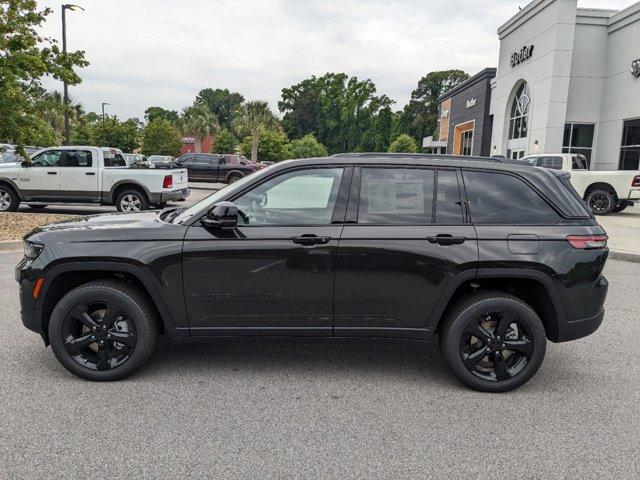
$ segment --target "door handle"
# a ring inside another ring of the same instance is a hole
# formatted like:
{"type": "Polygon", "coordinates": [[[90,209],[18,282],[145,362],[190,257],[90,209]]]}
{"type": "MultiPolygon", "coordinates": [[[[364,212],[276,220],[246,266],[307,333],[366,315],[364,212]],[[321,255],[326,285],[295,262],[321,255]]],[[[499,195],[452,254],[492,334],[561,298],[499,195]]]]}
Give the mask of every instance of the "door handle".
{"type": "Polygon", "coordinates": [[[428,236],[426,240],[430,243],[436,243],[440,245],[448,245],[461,244],[466,241],[466,237],[462,236],[453,236],[449,234],[440,234],[435,236],[428,236]]]}
{"type": "Polygon", "coordinates": [[[291,239],[293,243],[307,246],[314,245],[321,245],[326,244],[330,241],[331,237],[327,236],[318,236],[314,234],[304,234],[304,235],[293,237],[291,239]]]}
{"type": "Polygon", "coordinates": [[[86,175],[94,176],[95,174],[95,172],[85,172],[85,176],[86,175]]]}
{"type": "Polygon", "coordinates": [[[57,175],[57,172],[52,171],[48,171],[47,174],[50,175],[57,175]]]}

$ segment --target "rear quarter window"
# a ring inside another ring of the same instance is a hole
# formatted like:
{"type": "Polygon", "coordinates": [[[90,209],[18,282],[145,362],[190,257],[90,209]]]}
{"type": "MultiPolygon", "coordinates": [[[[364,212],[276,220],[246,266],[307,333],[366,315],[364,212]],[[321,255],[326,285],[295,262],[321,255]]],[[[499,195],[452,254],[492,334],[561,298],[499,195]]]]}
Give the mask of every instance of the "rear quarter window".
{"type": "Polygon", "coordinates": [[[562,220],[559,214],[528,184],[516,176],[501,173],[491,172],[465,171],[463,174],[471,219],[473,223],[483,224],[523,224],[534,225],[557,224],[562,220]]]}

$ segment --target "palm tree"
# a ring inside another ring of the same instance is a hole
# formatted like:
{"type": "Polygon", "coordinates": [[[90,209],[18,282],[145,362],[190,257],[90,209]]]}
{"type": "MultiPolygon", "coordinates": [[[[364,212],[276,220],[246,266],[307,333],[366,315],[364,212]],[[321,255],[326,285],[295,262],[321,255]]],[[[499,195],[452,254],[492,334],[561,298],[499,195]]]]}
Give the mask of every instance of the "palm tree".
{"type": "Polygon", "coordinates": [[[233,127],[238,135],[242,135],[246,133],[250,134],[252,138],[251,161],[256,163],[258,155],[258,147],[260,136],[265,130],[276,128],[279,124],[278,120],[269,108],[268,103],[263,101],[252,101],[244,104],[239,107],[234,114],[233,119],[233,127]]]}
{"type": "Polygon", "coordinates": [[[194,105],[184,109],[181,119],[181,127],[183,134],[195,136],[196,142],[196,153],[201,153],[201,143],[204,138],[215,133],[220,129],[216,118],[205,105],[198,103],[194,103],[194,105]]]}

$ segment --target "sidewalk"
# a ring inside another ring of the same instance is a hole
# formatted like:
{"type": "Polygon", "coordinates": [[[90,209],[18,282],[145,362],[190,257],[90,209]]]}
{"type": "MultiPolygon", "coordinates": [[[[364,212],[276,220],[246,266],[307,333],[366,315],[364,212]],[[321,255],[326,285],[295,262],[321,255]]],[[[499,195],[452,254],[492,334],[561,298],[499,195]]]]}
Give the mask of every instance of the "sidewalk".
{"type": "Polygon", "coordinates": [[[596,219],[606,231],[609,236],[608,245],[612,253],[610,258],[640,262],[640,205],[633,207],[629,207],[622,212],[618,213],[613,213],[606,216],[597,216],[596,219]]]}

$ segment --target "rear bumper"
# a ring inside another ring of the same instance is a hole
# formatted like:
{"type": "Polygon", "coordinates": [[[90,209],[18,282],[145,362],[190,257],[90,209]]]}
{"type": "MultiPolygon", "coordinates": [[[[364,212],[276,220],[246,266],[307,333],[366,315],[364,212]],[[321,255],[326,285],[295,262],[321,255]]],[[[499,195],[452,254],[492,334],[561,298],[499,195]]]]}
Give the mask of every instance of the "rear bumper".
{"type": "Polygon", "coordinates": [[[626,200],[628,200],[632,202],[635,201],[640,201],[640,189],[631,189],[629,192],[629,194],[626,200]]]}
{"type": "Polygon", "coordinates": [[[605,311],[603,308],[600,312],[593,316],[581,319],[564,322],[558,325],[557,338],[552,340],[556,342],[563,342],[578,339],[589,335],[595,332],[600,326],[604,317],[605,311]]]}
{"type": "Polygon", "coordinates": [[[162,203],[170,201],[177,201],[185,199],[190,195],[190,189],[188,188],[181,189],[167,192],[154,193],[150,195],[150,203],[162,203]]]}

